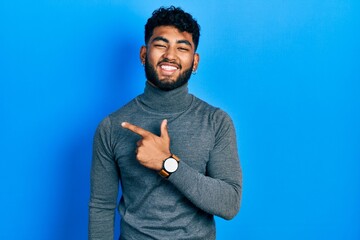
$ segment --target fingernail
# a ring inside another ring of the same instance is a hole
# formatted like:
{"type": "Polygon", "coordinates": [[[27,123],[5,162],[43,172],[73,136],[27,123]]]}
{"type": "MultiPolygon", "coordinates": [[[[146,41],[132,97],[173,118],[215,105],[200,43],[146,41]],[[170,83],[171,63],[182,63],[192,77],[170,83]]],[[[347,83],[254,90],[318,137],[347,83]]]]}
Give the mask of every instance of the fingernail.
{"type": "Polygon", "coordinates": [[[123,127],[125,127],[126,123],[127,122],[122,122],[121,125],[123,127]]]}

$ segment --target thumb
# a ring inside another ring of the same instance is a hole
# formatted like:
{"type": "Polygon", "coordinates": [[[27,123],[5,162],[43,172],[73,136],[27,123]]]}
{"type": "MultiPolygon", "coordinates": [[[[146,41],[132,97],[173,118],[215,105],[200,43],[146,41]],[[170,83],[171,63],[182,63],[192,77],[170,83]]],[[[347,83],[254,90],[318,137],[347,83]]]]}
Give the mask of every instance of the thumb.
{"type": "Polygon", "coordinates": [[[167,121],[168,120],[164,119],[161,124],[161,138],[165,139],[169,141],[170,141],[170,138],[167,127],[167,121]]]}

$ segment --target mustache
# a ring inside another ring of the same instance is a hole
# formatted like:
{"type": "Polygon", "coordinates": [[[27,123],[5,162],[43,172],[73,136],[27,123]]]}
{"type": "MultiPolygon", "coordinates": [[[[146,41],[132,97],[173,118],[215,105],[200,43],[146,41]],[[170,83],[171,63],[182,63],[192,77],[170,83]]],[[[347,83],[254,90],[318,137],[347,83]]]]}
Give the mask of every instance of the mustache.
{"type": "Polygon", "coordinates": [[[172,61],[166,58],[165,58],[159,62],[158,65],[160,65],[162,63],[169,63],[177,65],[180,70],[182,69],[182,68],[181,64],[177,63],[176,61],[172,61]]]}

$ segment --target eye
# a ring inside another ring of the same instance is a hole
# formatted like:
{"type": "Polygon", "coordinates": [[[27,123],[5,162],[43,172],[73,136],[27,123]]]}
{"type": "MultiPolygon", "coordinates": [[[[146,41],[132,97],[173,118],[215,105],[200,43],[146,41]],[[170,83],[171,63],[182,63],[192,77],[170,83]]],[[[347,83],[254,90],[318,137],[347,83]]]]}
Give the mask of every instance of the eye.
{"type": "Polygon", "coordinates": [[[178,50],[184,52],[185,52],[189,51],[189,49],[184,47],[179,47],[178,50]]]}
{"type": "Polygon", "coordinates": [[[154,46],[158,48],[166,48],[166,46],[161,44],[155,44],[154,46]]]}

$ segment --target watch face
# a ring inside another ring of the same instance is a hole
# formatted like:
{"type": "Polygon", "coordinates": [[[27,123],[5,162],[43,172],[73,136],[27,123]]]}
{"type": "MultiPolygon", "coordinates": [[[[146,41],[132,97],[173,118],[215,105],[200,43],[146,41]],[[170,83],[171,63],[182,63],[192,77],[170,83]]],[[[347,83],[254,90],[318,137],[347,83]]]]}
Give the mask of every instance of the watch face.
{"type": "Polygon", "coordinates": [[[178,161],[173,158],[169,158],[165,160],[164,164],[164,168],[167,172],[172,173],[176,171],[178,167],[178,161]]]}

